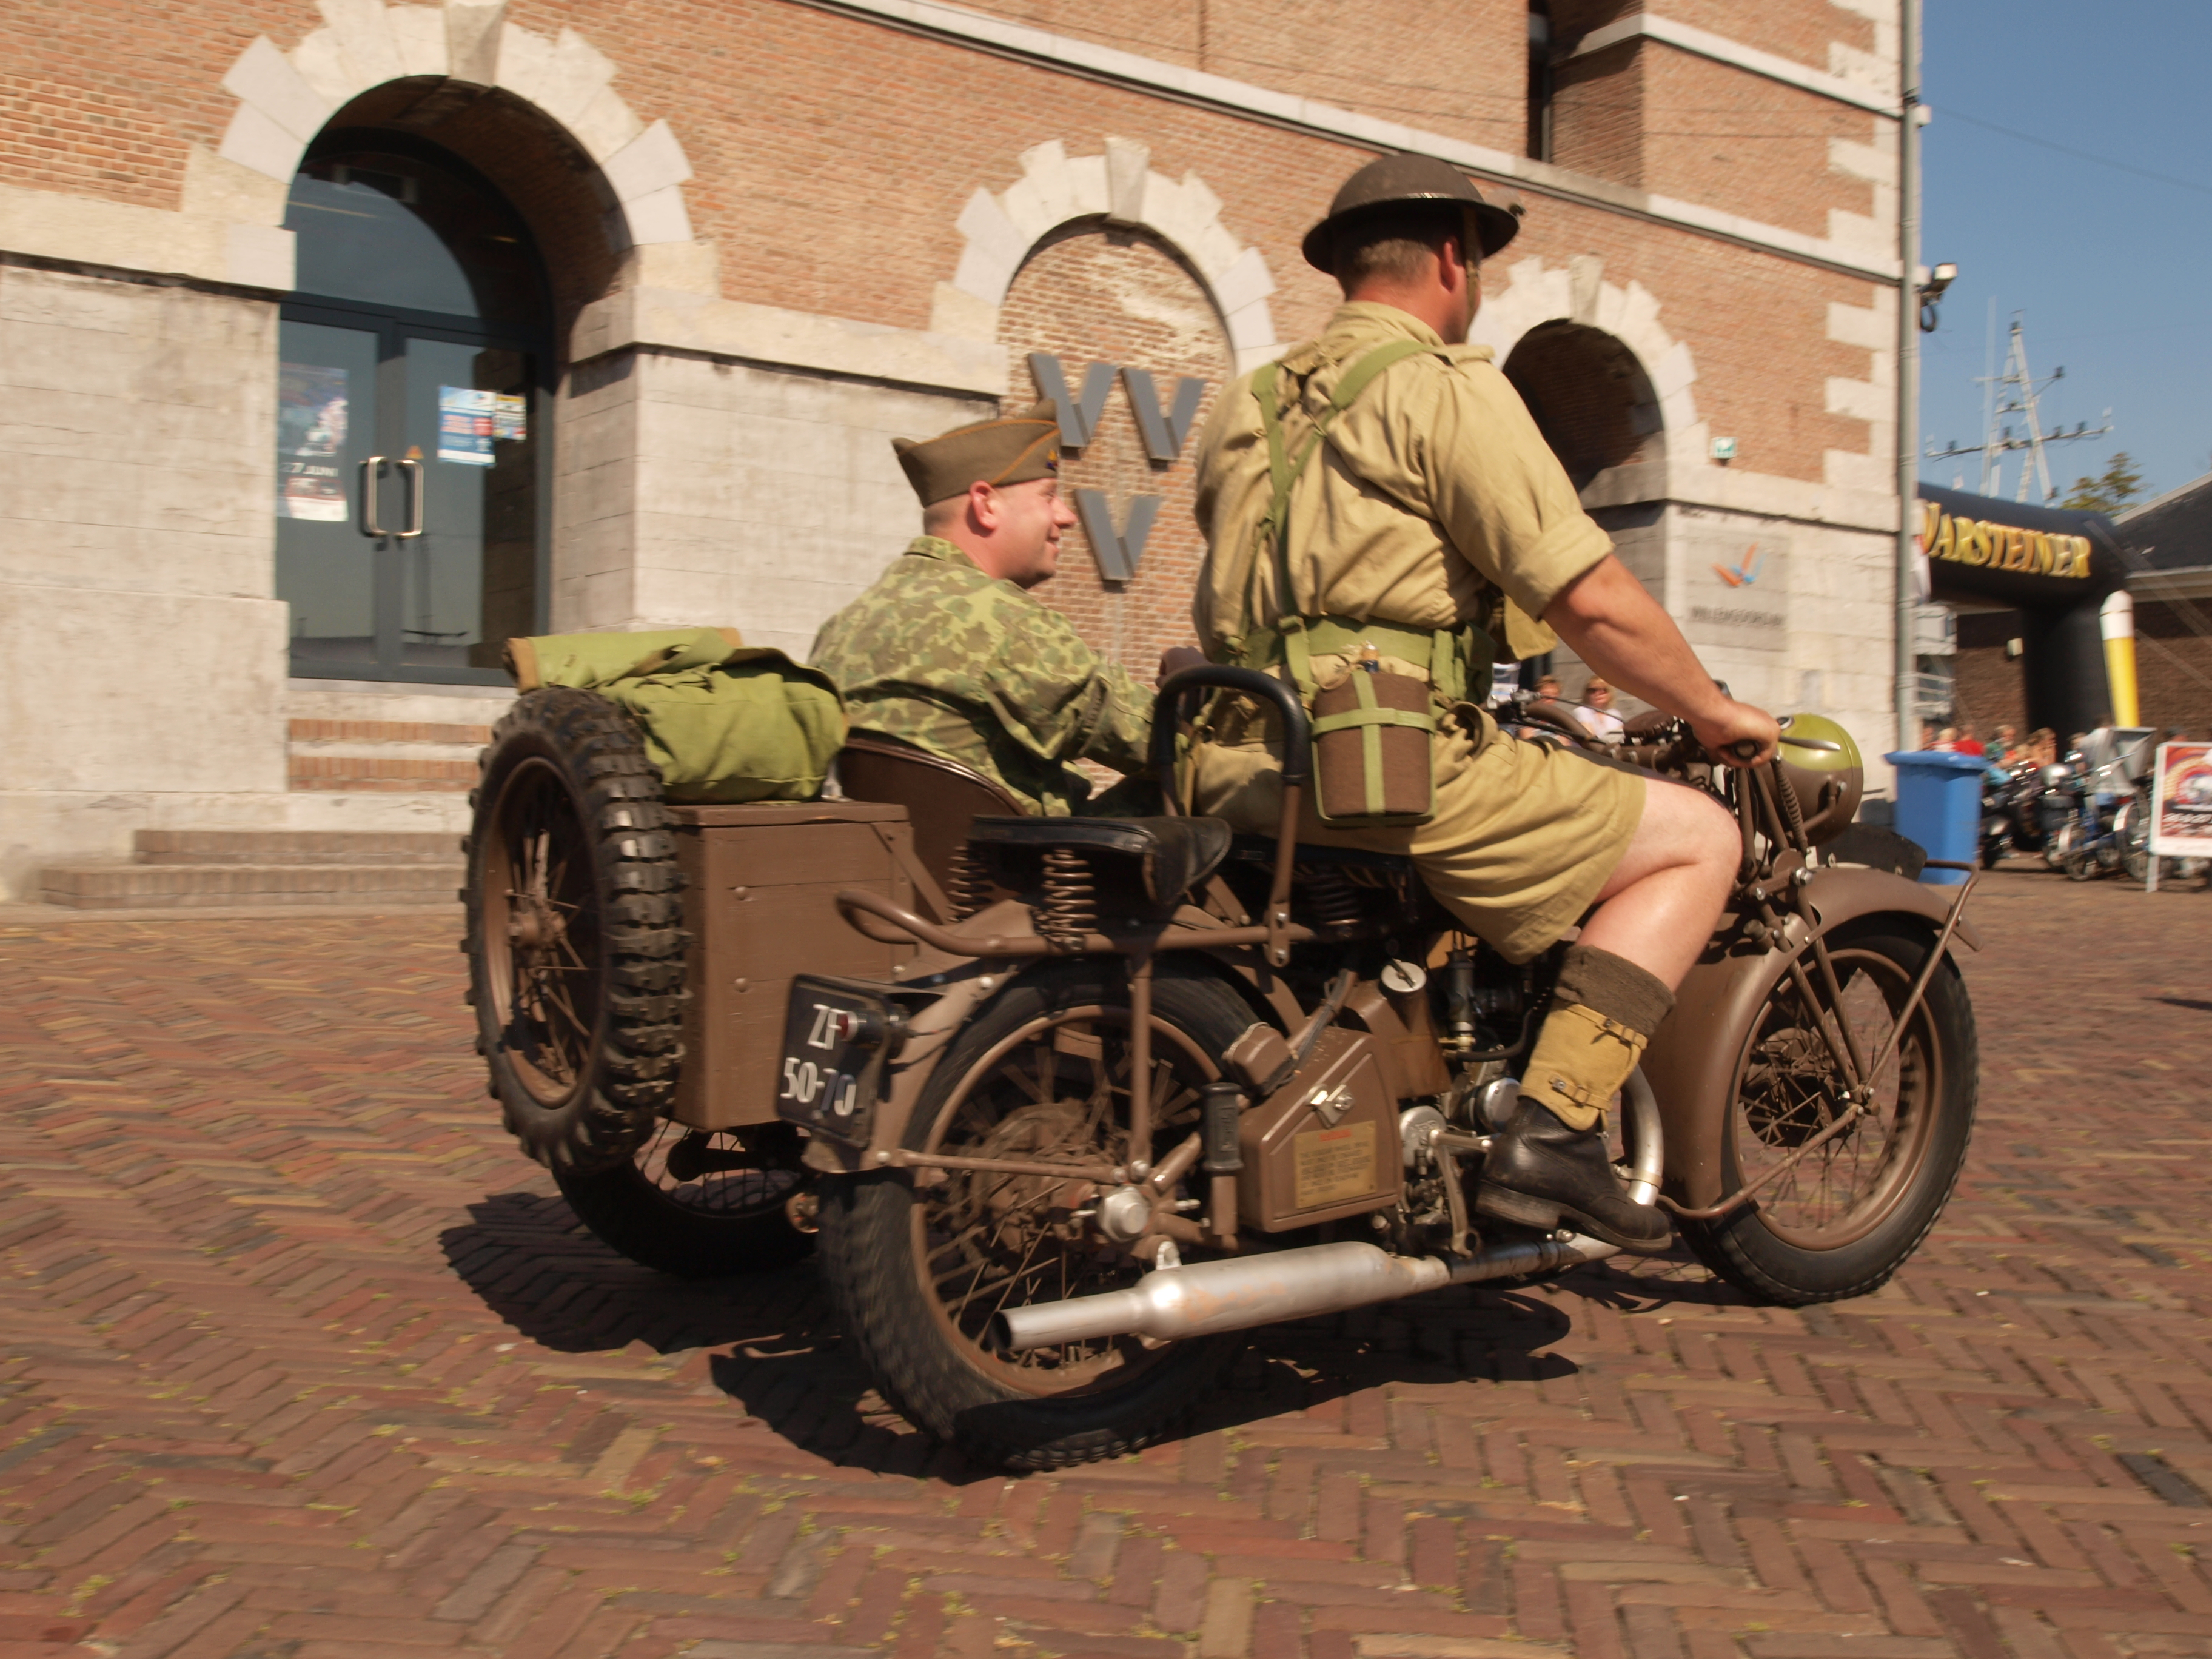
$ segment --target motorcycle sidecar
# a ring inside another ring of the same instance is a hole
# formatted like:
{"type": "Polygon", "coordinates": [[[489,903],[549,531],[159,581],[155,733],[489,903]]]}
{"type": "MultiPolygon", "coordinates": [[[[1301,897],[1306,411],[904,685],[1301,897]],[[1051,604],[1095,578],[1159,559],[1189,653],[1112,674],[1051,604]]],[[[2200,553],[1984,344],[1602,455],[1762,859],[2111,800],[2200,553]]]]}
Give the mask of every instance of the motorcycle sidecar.
{"type": "Polygon", "coordinates": [[[578,1216],[604,1242],[641,1264],[682,1277],[715,1277],[787,1263],[810,1248],[813,1175],[800,1165],[801,1140],[776,1115],[778,1055],[794,974],[894,981],[916,947],[872,940],[848,926],[833,903],[839,890],[861,890],[950,917],[969,820],[1021,810],[998,786],[966,769],[882,739],[858,736],[838,760],[845,799],[690,806],[667,801],[632,720],[591,691],[553,688],[525,694],[500,723],[482,757],[464,887],[470,991],[490,1092],[526,1152],[548,1167],[578,1216]]]}

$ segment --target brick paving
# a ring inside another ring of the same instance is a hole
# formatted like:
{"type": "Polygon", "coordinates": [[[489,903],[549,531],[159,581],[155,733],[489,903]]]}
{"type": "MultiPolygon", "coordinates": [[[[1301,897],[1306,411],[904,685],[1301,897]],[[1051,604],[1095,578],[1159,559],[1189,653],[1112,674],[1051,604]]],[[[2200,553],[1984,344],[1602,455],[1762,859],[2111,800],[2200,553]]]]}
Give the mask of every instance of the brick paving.
{"type": "Polygon", "coordinates": [[[1551,1288],[1473,1290],[1261,1334],[1193,1437],[1106,1467],[1018,1480],[964,1468],[882,1413],[826,1320],[809,1269],[704,1287],[663,1280],[599,1247],[499,1133],[469,1048],[450,921],[417,917],[0,924],[0,1655],[340,1659],[428,1653],[838,1659],[865,1654],[1304,1659],[1789,1659],[2212,1655],[2212,1231],[2201,1172],[2212,1144],[2212,898],[2002,873],[1979,906],[1989,950],[1967,969],[1983,1023],[1984,1110],[1968,1176],[1933,1241],[1883,1293],[1808,1313],[1752,1308],[1683,1259],[1582,1269],[1551,1288]]]}

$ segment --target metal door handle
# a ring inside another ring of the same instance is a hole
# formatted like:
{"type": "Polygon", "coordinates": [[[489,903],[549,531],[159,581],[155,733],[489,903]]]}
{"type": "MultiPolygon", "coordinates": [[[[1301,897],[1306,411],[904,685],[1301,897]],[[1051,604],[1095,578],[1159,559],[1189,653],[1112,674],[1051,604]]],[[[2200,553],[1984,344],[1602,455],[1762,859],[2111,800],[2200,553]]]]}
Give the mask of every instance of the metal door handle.
{"type": "Polygon", "coordinates": [[[410,527],[396,533],[395,539],[416,538],[423,536],[426,494],[427,487],[423,463],[417,459],[404,458],[393,463],[397,467],[406,471],[409,482],[410,527]]]}
{"type": "Polygon", "coordinates": [[[377,512],[377,482],[380,471],[387,460],[386,457],[377,454],[367,457],[360,463],[362,476],[362,534],[373,538],[380,538],[387,533],[381,526],[377,512]]]}

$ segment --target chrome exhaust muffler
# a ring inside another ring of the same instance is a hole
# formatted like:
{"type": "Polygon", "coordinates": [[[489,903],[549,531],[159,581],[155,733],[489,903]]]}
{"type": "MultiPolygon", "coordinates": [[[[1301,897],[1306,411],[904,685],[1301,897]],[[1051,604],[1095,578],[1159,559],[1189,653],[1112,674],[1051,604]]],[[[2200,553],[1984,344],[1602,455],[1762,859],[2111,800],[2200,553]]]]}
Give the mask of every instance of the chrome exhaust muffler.
{"type": "Polygon", "coordinates": [[[1618,1248],[1579,1234],[1490,1245],[1466,1261],[1393,1255],[1368,1243],[1346,1242],[1159,1269],[1130,1289],[1004,1310],[994,1322],[999,1343],[1007,1352],[1128,1335],[1163,1341],[1184,1340],[1340,1311],[1400,1298],[1453,1285],[1552,1270],[1612,1256],[1618,1248]]]}
{"type": "MultiPolygon", "coordinates": [[[[1560,1234],[1487,1245],[1466,1260],[1394,1255],[1368,1243],[1346,1242],[1161,1268],[1126,1290],[1006,1310],[992,1322],[996,1340],[1006,1352],[1131,1335],[1161,1341],[1188,1339],[1336,1312],[1404,1297],[1453,1285],[1551,1271],[1611,1257],[1619,1248],[1580,1234],[1560,1234]]],[[[1661,1170],[1661,1133],[1656,1100],[1639,1069],[1623,1091],[1623,1108],[1635,1130],[1629,1194],[1638,1203],[1651,1202],[1661,1170]]]]}

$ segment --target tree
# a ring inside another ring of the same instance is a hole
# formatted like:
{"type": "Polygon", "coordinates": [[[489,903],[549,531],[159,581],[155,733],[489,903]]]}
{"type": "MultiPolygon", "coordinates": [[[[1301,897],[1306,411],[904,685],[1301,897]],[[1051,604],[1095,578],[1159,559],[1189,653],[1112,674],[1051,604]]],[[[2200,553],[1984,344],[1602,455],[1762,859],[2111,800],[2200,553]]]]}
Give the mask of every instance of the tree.
{"type": "Polygon", "coordinates": [[[2142,493],[2142,477],[2126,451],[2115,451],[2101,477],[2083,476],[2076,480],[2069,496],[2063,503],[2065,507],[2118,514],[2142,493]]]}

